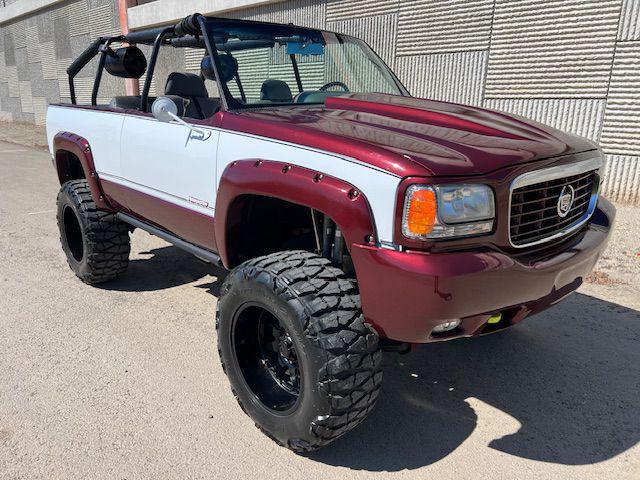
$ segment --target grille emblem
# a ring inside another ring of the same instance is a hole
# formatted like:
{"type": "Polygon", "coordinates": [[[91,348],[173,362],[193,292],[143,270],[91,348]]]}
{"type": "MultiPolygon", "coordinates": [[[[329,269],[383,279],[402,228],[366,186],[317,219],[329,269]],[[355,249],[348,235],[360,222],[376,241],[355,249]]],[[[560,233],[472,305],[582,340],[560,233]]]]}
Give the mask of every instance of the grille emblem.
{"type": "Polygon", "coordinates": [[[574,201],[575,196],[575,192],[574,188],[570,185],[566,185],[562,190],[558,199],[557,206],[557,211],[558,215],[562,218],[566,217],[570,211],[574,201]]]}

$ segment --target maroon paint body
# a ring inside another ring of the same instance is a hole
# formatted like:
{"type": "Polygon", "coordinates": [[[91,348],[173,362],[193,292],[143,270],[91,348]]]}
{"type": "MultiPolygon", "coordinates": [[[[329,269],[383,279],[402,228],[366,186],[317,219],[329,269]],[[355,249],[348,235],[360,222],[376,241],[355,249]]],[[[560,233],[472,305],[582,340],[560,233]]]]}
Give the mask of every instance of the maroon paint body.
{"type": "Polygon", "coordinates": [[[401,252],[368,246],[354,245],[351,253],[357,273],[359,289],[365,317],[384,337],[407,342],[420,343],[487,333],[487,319],[494,313],[501,312],[504,316],[499,328],[507,327],[547,308],[578,288],[592,269],[606,245],[614,215],[614,208],[605,198],[600,198],[599,206],[585,231],[540,254],[515,256],[496,249],[480,249],[437,253],[413,251],[401,252]],[[463,319],[461,327],[445,335],[432,335],[431,331],[437,325],[451,319],[463,319]]]}
{"type": "Polygon", "coordinates": [[[264,136],[352,157],[400,176],[472,176],[483,175],[501,168],[514,166],[538,160],[596,149],[595,145],[588,140],[515,116],[479,108],[443,102],[381,94],[352,94],[326,99],[326,105],[264,108],[239,113],[225,112],[219,124],[222,128],[264,136]]]}
{"type": "MultiPolygon", "coordinates": [[[[587,226],[564,240],[517,252],[509,247],[507,225],[510,182],[525,171],[579,161],[592,155],[595,145],[589,141],[516,116],[463,105],[382,94],[350,94],[327,99],[326,105],[300,105],[218,113],[212,118],[194,123],[271,138],[354,158],[402,178],[395,200],[396,216],[394,242],[408,249],[402,252],[373,246],[368,241],[370,234],[375,240],[375,227],[366,198],[361,194],[353,195],[354,187],[339,179],[325,176],[318,182],[318,172],[277,162],[248,159],[236,162],[225,171],[217,193],[215,227],[209,218],[194,218],[195,213],[103,181],[104,192],[110,203],[196,244],[219,252],[226,267],[234,266],[234,246],[228,241],[229,233],[240,220],[237,200],[246,194],[270,196],[308,206],[331,216],[343,231],[354,261],[365,317],[385,338],[418,343],[488,333],[487,320],[496,310],[504,313],[501,328],[545,309],[577,288],[592,268],[606,244],[615,210],[604,198],[587,226]],[[422,242],[403,238],[400,229],[400,218],[405,189],[411,184],[434,182],[483,182],[495,191],[497,208],[494,229],[489,235],[436,242],[422,242]],[[431,335],[432,328],[442,321],[463,318],[462,326],[444,336],[431,335]]],[[[126,114],[150,115],[128,110],[126,114]]],[[[122,113],[122,109],[101,109],[122,113]]]]}
{"type": "Polygon", "coordinates": [[[146,194],[142,192],[105,180],[100,180],[107,200],[113,205],[118,205],[118,209],[124,211],[141,220],[159,227],[183,239],[212,251],[217,251],[216,241],[213,218],[194,211],[146,194]]]}
{"type": "Polygon", "coordinates": [[[284,163],[254,159],[235,162],[228,167],[223,174],[216,198],[216,235],[218,241],[219,252],[225,266],[233,265],[233,246],[227,242],[229,231],[234,221],[238,221],[238,217],[233,208],[234,202],[244,195],[249,194],[273,197],[292,202],[315,209],[330,216],[340,226],[348,246],[365,242],[366,237],[375,234],[370,211],[366,198],[349,183],[308,169],[284,163]]]}

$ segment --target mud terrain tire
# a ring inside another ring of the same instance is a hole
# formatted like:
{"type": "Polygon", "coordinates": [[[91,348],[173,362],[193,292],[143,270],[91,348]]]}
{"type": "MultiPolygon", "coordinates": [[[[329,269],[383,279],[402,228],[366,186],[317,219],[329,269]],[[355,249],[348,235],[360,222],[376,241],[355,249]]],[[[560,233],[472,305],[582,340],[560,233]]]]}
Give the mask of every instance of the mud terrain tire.
{"type": "Polygon", "coordinates": [[[374,407],[382,383],[381,353],[377,334],[364,321],[356,285],[326,259],[305,251],[287,251],[261,257],[245,262],[230,273],[222,286],[218,304],[216,322],[219,354],[234,394],[243,411],[253,419],[257,427],[278,443],[298,452],[308,452],[326,445],[357,426],[374,407]],[[261,369],[283,350],[297,361],[297,370],[289,366],[288,372],[297,372],[274,382],[279,368],[269,369],[270,378],[261,369]],[[267,350],[276,353],[259,358],[264,347],[257,345],[256,322],[260,325],[266,317],[272,326],[278,322],[280,330],[267,337],[267,350]],[[271,340],[278,337],[288,339],[282,348],[270,350],[271,340]],[[295,378],[299,389],[295,393],[295,378]]]}
{"type": "Polygon", "coordinates": [[[124,273],[128,265],[130,249],[130,239],[127,225],[117,219],[113,213],[98,210],[92,198],[87,181],[83,180],[75,180],[64,183],[57,197],[57,219],[62,247],[66,255],[69,266],[82,281],[88,284],[97,284],[111,280],[124,273]]]}

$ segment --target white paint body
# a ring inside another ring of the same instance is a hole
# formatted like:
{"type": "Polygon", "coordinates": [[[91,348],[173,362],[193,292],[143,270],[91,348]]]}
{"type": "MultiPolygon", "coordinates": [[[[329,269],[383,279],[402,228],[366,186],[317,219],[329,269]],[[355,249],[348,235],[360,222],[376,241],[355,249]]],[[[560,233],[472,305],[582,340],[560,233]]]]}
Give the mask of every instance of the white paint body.
{"type": "Polygon", "coordinates": [[[67,131],[84,137],[91,145],[96,169],[100,178],[116,183],[188,209],[213,217],[216,192],[225,168],[234,161],[249,159],[259,159],[283,162],[307,168],[348,182],[362,192],[369,202],[373,215],[379,241],[383,243],[392,243],[396,192],[401,179],[397,176],[352,158],[268,138],[220,129],[197,126],[200,130],[208,130],[212,134],[205,139],[199,139],[187,127],[176,122],[162,123],[153,118],[52,105],[47,112],[47,134],[50,151],[53,155],[53,140],[56,134],[67,131]]]}

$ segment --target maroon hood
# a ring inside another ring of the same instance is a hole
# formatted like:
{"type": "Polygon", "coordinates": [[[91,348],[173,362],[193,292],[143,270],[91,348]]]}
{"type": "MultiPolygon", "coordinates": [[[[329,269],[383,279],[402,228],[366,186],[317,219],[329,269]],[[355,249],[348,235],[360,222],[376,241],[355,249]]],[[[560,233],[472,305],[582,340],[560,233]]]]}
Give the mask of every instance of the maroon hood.
{"type": "Polygon", "coordinates": [[[517,116],[479,108],[444,102],[381,94],[350,94],[327,99],[324,106],[302,106],[265,108],[239,113],[225,113],[222,120],[223,127],[287,141],[355,158],[401,176],[424,175],[448,176],[453,175],[480,175],[505,167],[547,158],[590,150],[597,147],[590,141],[517,116]]]}

